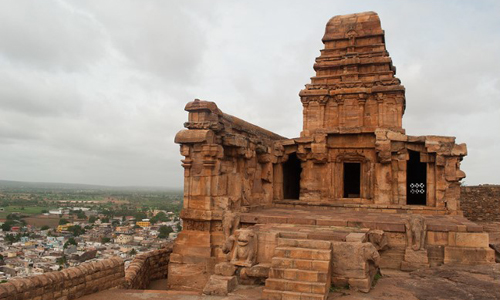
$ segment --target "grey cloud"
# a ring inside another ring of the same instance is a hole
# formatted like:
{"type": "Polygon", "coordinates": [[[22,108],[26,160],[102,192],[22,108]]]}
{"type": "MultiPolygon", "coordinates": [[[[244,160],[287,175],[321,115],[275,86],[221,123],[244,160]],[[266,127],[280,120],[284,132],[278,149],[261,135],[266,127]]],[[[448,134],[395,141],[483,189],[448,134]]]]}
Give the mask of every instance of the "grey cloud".
{"type": "Polygon", "coordinates": [[[63,115],[78,115],[81,109],[83,101],[79,92],[68,77],[56,75],[51,75],[33,70],[25,70],[12,67],[9,69],[4,69],[0,71],[0,102],[3,110],[10,110],[36,117],[47,116],[53,117],[63,115]]]}
{"type": "Polygon", "coordinates": [[[183,175],[178,147],[172,139],[188,116],[183,105],[196,97],[216,102],[221,110],[288,137],[299,136],[302,125],[302,108],[298,93],[314,74],[312,66],[322,47],[321,39],[326,22],[334,15],[371,10],[379,12],[385,32],[387,44],[400,78],[407,89],[407,108],[403,124],[410,135],[437,134],[457,136],[457,141],[468,143],[469,153],[462,165],[468,176],[467,184],[495,182],[494,172],[500,165],[495,156],[500,150],[500,145],[492,139],[500,125],[498,54],[500,49],[498,35],[500,6],[494,1],[457,2],[438,3],[431,1],[386,3],[380,2],[317,1],[313,4],[299,1],[210,2],[206,1],[96,1],[22,1],[11,1],[0,12],[0,154],[1,160],[0,179],[76,182],[117,185],[158,185],[181,187],[183,175]]]}
{"type": "Polygon", "coordinates": [[[75,71],[99,60],[104,55],[106,46],[99,26],[88,16],[72,8],[65,2],[52,0],[42,1],[16,0],[16,1],[3,2],[3,7],[0,12],[0,56],[14,63],[49,70],[75,71]]]}
{"type": "Polygon", "coordinates": [[[132,67],[146,72],[150,72],[162,78],[166,82],[173,82],[187,84],[193,82],[198,74],[197,69],[203,58],[203,52],[206,42],[206,36],[203,26],[203,19],[211,17],[198,11],[207,5],[200,2],[197,8],[180,1],[121,1],[88,1],[81,6],[105,27],[113,47],[127,58],[132,67]]]}

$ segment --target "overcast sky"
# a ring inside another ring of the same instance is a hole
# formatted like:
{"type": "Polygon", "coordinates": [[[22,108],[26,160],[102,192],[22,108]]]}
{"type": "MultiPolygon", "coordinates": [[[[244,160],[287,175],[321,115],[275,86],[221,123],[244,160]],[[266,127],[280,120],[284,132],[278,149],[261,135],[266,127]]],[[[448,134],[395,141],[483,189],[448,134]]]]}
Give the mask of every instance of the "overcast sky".
{"type": "Polygon", "coordinates": [[[406,88],[407,105],[403,124],[409,135],[451,135],[457,137],[457,143],[467,142],[469,153],[461,165],[467,176],[465,184],[500,183],[500,59],[500,1],[303,1],[190,1],[118,0],[72,1],[0,0],[0,179],[9,180],[100,184],[181,187],[183,173],[178,146],[173,143],[174,137],[187,119],[184,104],[197,98],[216,102],[221,110],[287,137],[298,137],[302,126],[302,109],[298,93],[314,74],[312,66],[323,45],[321,41],[327,21],[335,15],[374,10],[379,14],[386,34],[386,43],[400,79],[406,88]]]}

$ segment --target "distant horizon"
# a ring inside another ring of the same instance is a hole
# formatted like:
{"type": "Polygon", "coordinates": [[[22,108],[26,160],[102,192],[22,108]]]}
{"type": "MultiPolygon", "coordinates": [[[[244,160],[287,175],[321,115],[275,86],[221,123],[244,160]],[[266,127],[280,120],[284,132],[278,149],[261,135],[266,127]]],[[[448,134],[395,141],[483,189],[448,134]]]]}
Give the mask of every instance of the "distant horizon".
{"type": "MultiPolygon", "coordinates": [[[[163,186],[156,186],[150,185],[152,186],[142,185],[110,185],[102,184],[86,183],[64,182],[53,182],[45,181],[47,182],[39,181],[41,182],[35,181],[24,181],[5,179],[0,179],[0,188],[2,188],[1,182],[23,183],[30,184],[50,184],[54,185],[58,184],[65,185],[77,185],[93,187],[114,188],[131,188],[154,189],[170,190],[179,191],[183,191],[183,186],[179,187],[163,186]]],[[[485,186],[483,185],[492,186],[499,186],[500,184],[496,183],[488,183],[468,184],[465,180],[461,182],[463,186],[485,186]]]]}
{"type": "Polygon", "coordinates": [[[45,184],[52,185],[70,185],[85,186],[92,187],[115,188],[137,188],[152,189],[173,190],[182,191],[183,187],[162,186],[154,185],[111,185],[96,183],[87,183],[69,182],[47,181],[25,181],[6,179],[0,179],[0,188],[2,187],[2,183],[6,183],[29,184],[37,184],[41,185],[45,184]]]}

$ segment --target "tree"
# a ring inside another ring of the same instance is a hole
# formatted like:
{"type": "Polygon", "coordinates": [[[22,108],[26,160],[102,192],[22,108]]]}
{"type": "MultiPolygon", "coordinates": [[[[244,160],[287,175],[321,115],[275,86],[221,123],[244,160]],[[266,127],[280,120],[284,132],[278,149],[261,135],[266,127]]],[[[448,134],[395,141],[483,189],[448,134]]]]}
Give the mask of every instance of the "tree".
{"type": "Polygon", "coordinates": [[[62,266],[62,265],[66,265],[67,263],[67,259],[65,255],[61,256],[61,257],[56,259],[56,263],[62,266]]]}
{"type": "Polygon", "coordinates": [[[77,218],[80,219],[87,219],[87,217],[83,211],[79,210],[77,213],[77,218]]]}
{"type": "Polygon", "coordinates": [[[143,212],[137,212],[134,214],[132,215],[134,216],[136,220],[141,220],[147,218],[147,215],[143,212]]]}
{"type": "Polygon", "coordinates": [[[59,221],[59,225],[64,225],[68,223],[69,223],[69,221],[63,218],[62,217],[59,221]]]}
{"type": "Polygon", "coordinates": [[[11,225],[9,222],[6,222],[1,225],[1,229],[4,231],[10,231],[12,226],[11,225]]]}
{"type": "Polygon", "coordinates": [[[6,219],[9,220],[19,220],[20,218],[19,214],[15,213],[11,213],[7,215],[6,219]]]}
{"type": "Polygon", "coordinates": [[[63,247],[65,249],[67,249],[70,245],[74,245],[77,246],[77,243],[73,237],[71,237],[67,240],[69,241],[66,241],[63,247]]]}
{"type": "Polygon", "coordinates": [[[174,231],[173,230],[170,226],[162,225],[159,229],[159,233],[158,238],[168,238],[169,234],[174,231]]]}
{"type": "Polygon", "coordinates": [[[47,230],[51,228],[47,225],[43,225],[41,228],[41,230],[47,230]]]}
{"type": "Polygon", "coordinates": [[[21,234],[13,235],[15,234],[7,234],[5,237],[6,240],[11,244],[15,242],[18,242],[20,240],[21,234]]]}
{"type": "Polygon", "coordinates": [[[95,223],[95,222],[97,218],[94,216],[90,216],[89,220],[87,221],[90,223],[95,223]]]}
{"type": "Polygon", "coordinates": [[[101,243],[104,244],[108,243],[112,240],[110,238],[106,237],[102,237],[101,239],[101,243]]]}
{"type": "Polygon", "coordinates": [[[154,224],[160,221],[163,222],[165,222],[169,220],[167,216],[164,212],[160,212],[153,217],[150,220],[151,223],[154,224]]]}
{"type": "Polygon", "coordinates": [[[137,253],[137,252],[133,247],[132,249],[129,253],[130,256],[136,255],[137,253]]]}
{"type": "Polygon", "coordinates": [[[75,225],[68,228],[68,231],[72,233],[75,237],[85,233],[85,229],[84,229],[79,225],[75,225]]]}

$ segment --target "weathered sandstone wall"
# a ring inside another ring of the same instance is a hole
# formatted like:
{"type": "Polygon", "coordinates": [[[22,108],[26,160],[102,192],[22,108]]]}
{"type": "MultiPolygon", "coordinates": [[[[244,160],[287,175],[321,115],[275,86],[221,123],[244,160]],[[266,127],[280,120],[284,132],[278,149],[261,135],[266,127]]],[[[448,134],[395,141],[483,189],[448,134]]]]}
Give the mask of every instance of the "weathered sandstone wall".
{"type": "Polygon", "coordinates": [[[84,263],[79,266],[56,272],[52,272],[26,278],[13,279],[6,283],[0,285],[0,299],[33,300],[74,299],[90,294],[117,287],[122,286],[124,281],[124,263],[122,259],[116,257],[100,261],[84,263]]]}
{"type": "Polygon", "coordinates": [[[473,221],[500,221],[500,185],[480,185],[478,186],[467,186],[461,188],[461,209],[463,210],[464,216],[473,221]]]}
{"type": "Polygon", "coordinates": [[[285,138],[240,119],[224,113],[213,102],[196,100],[187,104],[185,110],[189,112],[188,121],[184,125],[187,129],[178,132],[174,141],[180,145],[180,152],[185,158],[181,161],[184,168],[184,201],[181,216],[183,220],[183,229],[176,239],[169,267],[168,282],[169,289],[190,290],[202,290],[213,271],[216,263],[227,259],[223,249],[224,243],[238,225],[239,212],[257,207],[271,206],[274,198],[281,198],[279,188],[283,186],[280,173],[279,157],[284,157],[283,148],[280,143],[285,138]]]}
{"type": "Polygon", "coordinates": [[[144,253],[137,255],[126,270],[124,268],[124,262],[121,258],[117,257],[94,262],[90,262],[84,263],[79,266],[70,268],[56,272],[51,272],[26,278],[19,278],[13,279],[6,283],[0,284],[0,300],[14,299],[19,300],[43,300],[62,299],[66,300],[75,299],[91,294],[97,293],[104,290],[115,288],[142,289],[146,289],[151,281],[167,277],[169,258],[172,251],[172,246],[170,245],[165,248],[144,253]]]}
{"type": "Polygon", "coordinates": [[[147,289],[151,281],[168,277],[168,264],[170,259],[170,255],[172,251],[172,247],[171,247],[148,252],[137,255],[125,271],[125,286],[129,289],[147,289]]]}

